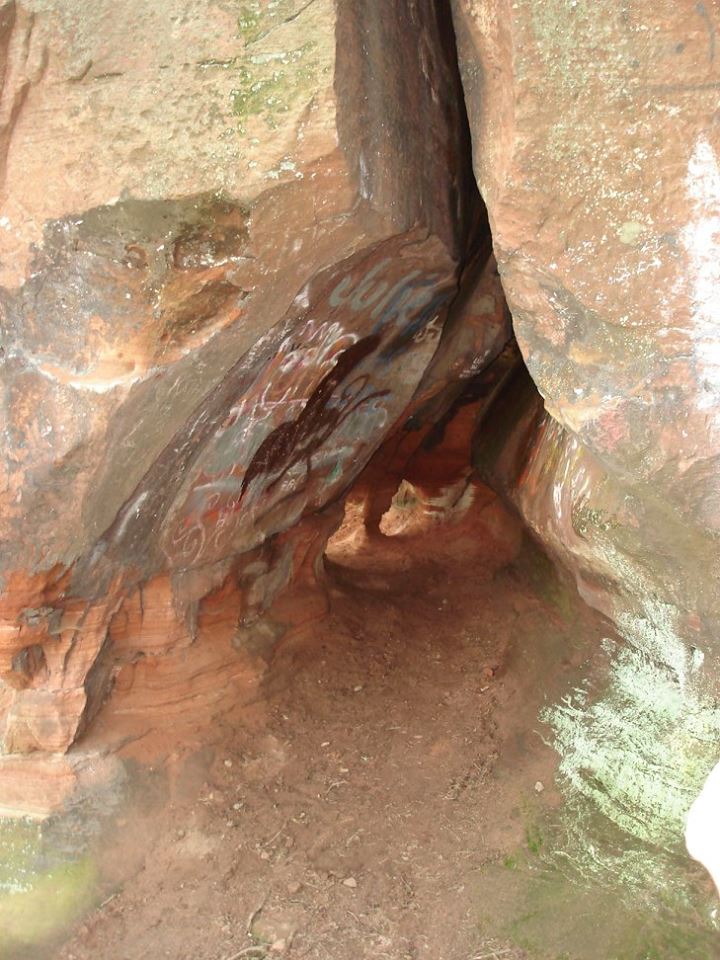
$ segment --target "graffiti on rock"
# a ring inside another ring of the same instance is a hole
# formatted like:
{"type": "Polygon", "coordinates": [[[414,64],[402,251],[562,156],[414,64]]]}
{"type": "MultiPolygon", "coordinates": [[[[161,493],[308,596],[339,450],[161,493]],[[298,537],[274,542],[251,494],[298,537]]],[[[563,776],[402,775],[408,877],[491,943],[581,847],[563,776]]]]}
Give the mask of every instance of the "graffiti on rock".
{"type": "Polygon", "coordinates": [[[304,312],[247,389],[238,397],[202,451],[190,483],[183,488],[164,537],[164,549],[172,563],[183,566],[212,561],[232,551],[248,549],[302,514],[307,505],[316,508],[329,501],[357,474],[409,400],[436,345],[442,328],[443,308],[452,293],[453,274],[423,270],[423,262],[388,257],[334,276],[311,305],[300,297],[304,312]]]}
{"type": "Polygon", "coordinates": [[[297,463],[304,461],[306,469],[306,479],[310,477],[312,453],[327,440],[343,420],[364,403],[388,395],[388,389],[368,391],[370,376],[366,373],[348,380],[358,363],[370,355],[380,342],[380,337],[376,334],[364,338],[341,352],[332,370],[322,379],[297,418],[283,423],[274,429],[260,445],[243,477],[240,498],[241,502],[246,490],[257,477],[267,478],[274,477],[265,487],[269,493],[297,463]],[[336,390],[340,390],[337,405],[328,403],[336,390]]]}

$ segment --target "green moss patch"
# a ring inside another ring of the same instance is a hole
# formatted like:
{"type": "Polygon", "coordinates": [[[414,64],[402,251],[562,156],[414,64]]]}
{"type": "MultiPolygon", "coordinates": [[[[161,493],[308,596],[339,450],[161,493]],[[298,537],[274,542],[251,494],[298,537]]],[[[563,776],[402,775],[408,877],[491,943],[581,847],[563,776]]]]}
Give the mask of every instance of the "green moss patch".
{"type": "Polygon", "coordinates": [[[261,117],[268,128],[274,131],[279,125],[281,116],[291,111],[303,98],[308,99],[316,92],[323,68],[320,58],[314,55],[317,44],[309,40],[301,46],[271,58],[257,57],[246,60],[237,72],[237,83],[232,92],[232,107],[234,115],[239,118],[241,132],[245,132],[245,125],[251,117],[261,117]]]}
{"type": "Polygon", "coordinates": [[[323,49],[321,34],[312,20],[313,9],[299,0],[275,0],[263,5],[257,0],[241,3],[238,16],[238,34],[244,40],[245,50],[243,58],[236,58],[230,65],[236,72],[237,80],[231,94],[232,112],[238,119],[239,132],[244,133],[250,118],[261,118],[268,130],[277,130],[284,115],[309,102],[323,84],[323,77],[331,72],[335,47],[323,49]],[[307,8],[309,13],[300,18],[307,8]]]}
{"type": "Polygon", "coordinates": [[[9,821],[0,823],[0,960],[8,960],[25,950],[50,941],[62,935],[75,920],[93,903],[98,871],[89,855],[69,862],[51,863],[43,841],[41,829],[33,824],[9,821]]]}

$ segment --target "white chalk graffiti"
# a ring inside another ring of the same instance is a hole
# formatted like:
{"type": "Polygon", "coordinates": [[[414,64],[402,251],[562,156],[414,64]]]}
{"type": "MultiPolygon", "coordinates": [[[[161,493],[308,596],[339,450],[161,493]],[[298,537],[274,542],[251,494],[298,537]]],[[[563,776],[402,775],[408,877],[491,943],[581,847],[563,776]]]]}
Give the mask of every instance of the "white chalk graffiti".
{"type": "Polygon", "coordinates": [[[365,273],[343,276],[316,310],[326,313],[326,319],[311,316],[281,342],[275,356],[265,365],[253,385],[233,406],[218,427],[203,456],[201,471],[187,496],[167,542],[171,557],[185,566],[229,551],[242,526],[251,529],[257,518],[311,482],[311,470],[320,470],[319,464],[333,463],[333,482],[340,482],[348,459],[357,464],[361,451],[375,443],[390,421],[389,406],[398,378],[419,376],[423,364],[399,367],[391,362],[392,357],[412,348],[432,349],[442,327],[440,310],[426,309],[437,295],[441,273],[427,274],[415,266],[393,281],[392,268],[398,260],[386,257],[374,263],[365,273]],[[359,348],[357,365],[336,374],[339,364],[359,348]],[[286,457],[278,467],[262,466],[279,452],[286,457]]]}

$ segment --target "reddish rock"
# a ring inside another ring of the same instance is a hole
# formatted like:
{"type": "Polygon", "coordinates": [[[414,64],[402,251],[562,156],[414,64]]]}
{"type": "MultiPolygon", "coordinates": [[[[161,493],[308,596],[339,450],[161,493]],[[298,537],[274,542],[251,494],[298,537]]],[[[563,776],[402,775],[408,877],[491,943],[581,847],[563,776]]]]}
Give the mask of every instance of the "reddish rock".
{"type": "Polygon", "coordinates": [[[712,18],[695,3],[615,5],[543,2],[512,4],[504,0],[454,1],[461,69],[468,98],[478,182],[488,207],[498,262],[522,355],[556,425],[547,422],[532,443],[542,446],[527,469],[548,490],[545,498],[526,496],[526,508],[532,524],[566,553],[583,554],[573,565],[612,568],[614,562],[596,538],[578,548],[580,514],[617,528],[616,551],[644,569],[633,584],[619,565],[613,575],[628,594],[654,581],[665,599],[717,626],[720,610],[706,585],[707,563],[717,563],[720,432],[716,428],[720,406],[714,356],[719,320],[713,313],[720,200],[719,139],[714,130],[720,63],[716,58],[712,18]]]}
{"type": "Polygon", "coordinates": [[[500,371],[505,369],[505,362],[493,363],[512,341],[512,328],[494,257],[483,247],[464,273],[458,295],[453,302],[442,339],[412,400],[394,432],[377,452],[351,491],[350,499],[362,506],[366,529],[371,534],[379,532],[381,520],[403,480],[412,482],[415,497],[424,498],[428,509],[439,517],[460,497],[468,484],[472,468],[471,442],[476,422],[491,403],[500,371]]]}
{"type": "Polygon", "coordinates": [[[496,349],[504,308],[483,291],[473,323],[441,341],[449,306],[482,224],[472,175],[450,24],[430,0],[386,9],[327,1],[235,4],[174,0],[158,5],[97,2],[70,10],[66,3],[10,0],[0,4],[0,41],[4,54],[0,108],[0,252],[3,436],[0,454],[0,645],[2,749],[9,755],[63,753],[82,736],[87,744],[127,717],[152,728],[156,716],[180,718],[189,697],[206,719],[254,690],[264,656],[291,625],[282,592],[304,586],[299,622],[310,622],[326,608],[315,582],[324,544],[337,522],[333,503],[340,499],[387,436],[424,400],[438,396],[451,379],[479,371],[496,349]]]}
{"type": "Polygon", "coordinates": [[[478,180],[489,211],[496,253],[521,349],[549,413],[596,455],[619,482],[662,498],[689,523],[714,531],[720,521],[718,509],[720,433],[715,422],[720,408],[714,354],[718,320],[713,314],[717,220],[720,213],[720,140],[713,131],[720,72],[711,18],[695,2],[634,4],[632,12],[619,5],[535,1],[517,6],[503,0],[455,1],[461,65],[468,94],[478,180]]]}
{"type": "Polygon", "coordinates": [[[717,639],[720,634],[720,598],[716,586],[720,560],[720,398],[719,357],[720,130],[717,119],[720,60],[716,51],[717,9],[695,1],[599,3],[588,0],[453,0],[461,70],[468,100],[478,183],[488,208],[495,250],[520,349],[545,404],[520,370],[477,435],[475,462],[496,489],[504,489],[538,536],[570,567],[585,598],[613,619],[622,638],[593,690],[597,705],[578,697],[551,712],[567,791],[592,802],[628,834],[670,849],[682,843],[684,816],[717,758],[717,639]]]}

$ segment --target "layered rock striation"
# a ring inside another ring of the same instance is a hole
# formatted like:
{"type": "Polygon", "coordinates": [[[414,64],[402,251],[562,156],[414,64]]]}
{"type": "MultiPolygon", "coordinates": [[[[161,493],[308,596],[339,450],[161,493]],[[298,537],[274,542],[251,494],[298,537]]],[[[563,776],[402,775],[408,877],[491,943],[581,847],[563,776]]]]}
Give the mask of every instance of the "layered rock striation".
{"type": "Polygon", "coordinates": [[[386,9],[374,4],[176,0],[154,6],[129,0],[73,7],[61,2],[11,0],[0,5],[2,51],[0,277],[2,285],[2,447],[0,451],[0,739],[8,788],[0,802],[7,810],[20,807],[40,762],[108,742],[105,734],[124,722],[181,726],[190,707],[212,714],[254,693],[266,659],[288,625],[267,613],[290,586],[297,594],[294,621],[316,617],[325,607],[315,583],[325,542],[339,521],[337,503],[387,437],[423,405],[439,416],[511,336],[496,276],[487,280],[487,227],[469,165],[469,142],[449,14],[428,0],[386,9]],[[447,316],[463,277],[469,299],[478,284],[496,284],[495,298],[483,288],[473,324],[447,316]]]}

